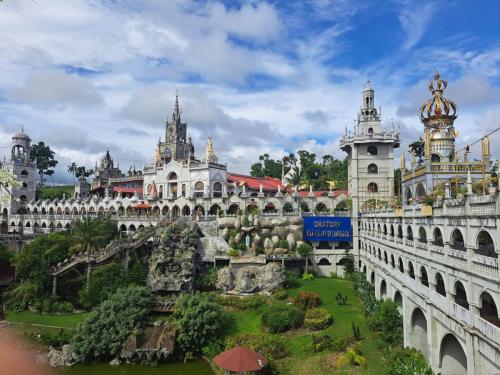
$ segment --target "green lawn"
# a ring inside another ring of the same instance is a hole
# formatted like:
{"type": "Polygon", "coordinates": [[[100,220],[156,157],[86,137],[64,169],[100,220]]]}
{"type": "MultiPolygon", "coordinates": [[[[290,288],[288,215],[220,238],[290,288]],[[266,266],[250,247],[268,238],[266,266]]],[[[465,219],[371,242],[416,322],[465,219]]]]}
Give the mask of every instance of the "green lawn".
{"type": "MultiPolygon", "coordinates": [[[[377,333],[372,331],[368,328],[362,312],[360,300],[354,294],[353,284],[349,281],[327,278],[317,278],[313,280],[301,281],[298,288],[288,291],[289,297],[294,297],[301,291],[314,291],[320,295],[322,306],[326,308],[332,313],[335,323],[325,330],[314,333],[324,333],[332,336],[347,335],[352,335],[352,322],[359,326],[363,337],[360,343],[360,350],[367,361],[367,369],[357,369],[357,374],[383,374],[388,371],[379,363],[382,354],[376,345],[379,341],[377,333]],[[334,298],[338,291],[348,296],[347,305],[338,305],[334,298]]],[[[283,360],[290,369],[292,374],[316,374],[320,375],[332,374],[331,370],[325,369],[323,364],[326,357],[332,357],[331,353],[314,353],[308,348],[311,341],[311,332],[306,330],[301,330],[294,332],[285,333],[289,344],[288,348],[293,355],[283,360]]],[[[226,326],[224,333],[228,336],[239,333],[254,333],[263,332],[260,316],[255,310],[238,311],[229,311],[230,321],[226,326]]],[[[349,373],[348,369],[345,373],[349,373]]]]}
{"type": "Polygon", "coordinates": [[[62,199],[65,194],[68,199],[74,195],[74,185],[47,186],[47,185],[42,188],[37,185],[36,193],[37,199],[62,199]]]}
{"type": "Polygon", "coordinates": [[[62,328],[74,329],[78,323],[82,322],[89,313],[58,314],[44,314],[28,311],[24,311],[22,312],[7,312],[6,319],[11,322],[25,325],[48,326],[62,328]]]}

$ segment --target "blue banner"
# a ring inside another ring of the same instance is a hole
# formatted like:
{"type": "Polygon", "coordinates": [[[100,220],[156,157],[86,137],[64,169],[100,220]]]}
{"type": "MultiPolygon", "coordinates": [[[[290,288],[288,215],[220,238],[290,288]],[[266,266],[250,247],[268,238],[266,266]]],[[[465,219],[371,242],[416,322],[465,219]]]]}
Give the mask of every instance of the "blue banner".
{"type": "Polygon", "coordinates": [[[352,231],[351,218],[347,217],[321,216],[303,216],[304,224],[304,229],[303,236],[305,241],[324,241],[339,242],[343,241],[350,242],[352,241],[352,231]]]}

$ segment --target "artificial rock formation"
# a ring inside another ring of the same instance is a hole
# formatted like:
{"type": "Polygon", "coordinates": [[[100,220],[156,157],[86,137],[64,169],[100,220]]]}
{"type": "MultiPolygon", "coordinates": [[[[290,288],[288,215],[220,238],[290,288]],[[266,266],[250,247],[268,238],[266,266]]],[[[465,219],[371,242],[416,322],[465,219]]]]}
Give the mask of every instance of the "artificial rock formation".
{"type": "Polygon", "coordinates": [[[176,329],[163,322],[156,322],[153,326],[149,326],[143,329],[135,329],[126,341],[120,354],[120,358],[127,361],[138,362],[155,360],[156,361],[162,361],[171,357],[175,350],[176,346],[176,337],[177,333],[176,329]]]}
{"type": "Polygon", "coordinates": [[[284,268],[281,263],[276,262],[266,263],[266,257],[236,257],[232,258],[229,267],[221,268],[218,273],[217,288],[223,292],[247,294],[251,293],[270,292],[281,287],[285,281],[284,268]]]}

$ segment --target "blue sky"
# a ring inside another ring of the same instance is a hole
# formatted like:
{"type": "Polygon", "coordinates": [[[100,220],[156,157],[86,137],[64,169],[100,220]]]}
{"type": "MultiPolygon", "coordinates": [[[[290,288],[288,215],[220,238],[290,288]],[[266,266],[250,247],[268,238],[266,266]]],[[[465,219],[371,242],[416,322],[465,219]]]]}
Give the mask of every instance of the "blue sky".
{"type": "MultiPolygon", "coordinates": [[[[301,149],[344,158],[337,141],[346,127],[351,129],[360,105],[361,90],[369,78],[376,92],[376,104],[381,106],[384,126],[401,128],[404,148],[422,133],[417,110],[429,94],[426,87],[436,68],[449,83],[446,95],[458,102],[459,116],[456,122],[461,144],[473,141],[482,132],[500,127],[500,1],[341,1],[321,0],[299,1],[232,1],[152,0],[140,2],[129,0],[4,0],[0,5],[0,150],[8,151],[9,138],[22,124],[35,141],[43,140],[55,150],[60,161],[58,180],[65,179],[64,167],[72,161],[91,167],[108,148],[124,169],[133,164],[140,168],[153,157],[155,144],[164,131],[164,122],[171,113],[176,90],[198,154],[204,151],[207,135],[212,135],[221,161],[226,162],[232,171],[247,172],[249,166],[264,151],[276,157],[301,149]]],[[[493,147],[493,155],[498,158],[498,148],[493,147]]]]}

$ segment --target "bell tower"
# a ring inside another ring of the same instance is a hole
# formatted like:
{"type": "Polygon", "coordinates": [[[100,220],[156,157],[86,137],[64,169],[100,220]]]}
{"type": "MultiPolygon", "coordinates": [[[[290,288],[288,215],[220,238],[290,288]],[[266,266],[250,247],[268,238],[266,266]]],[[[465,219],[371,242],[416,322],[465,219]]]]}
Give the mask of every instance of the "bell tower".
{"type": "Polygon", "coordinates": [[[178,95],[176,95],[175,104],[171,120],[166,122],[165,141],[161,146],[161,155],[165,162],[172,160],[185,160],[189,158],[190,150],[191,149],[187,141],[187,124],[181,121],[180,110],[179,106],[178,95]]]}

